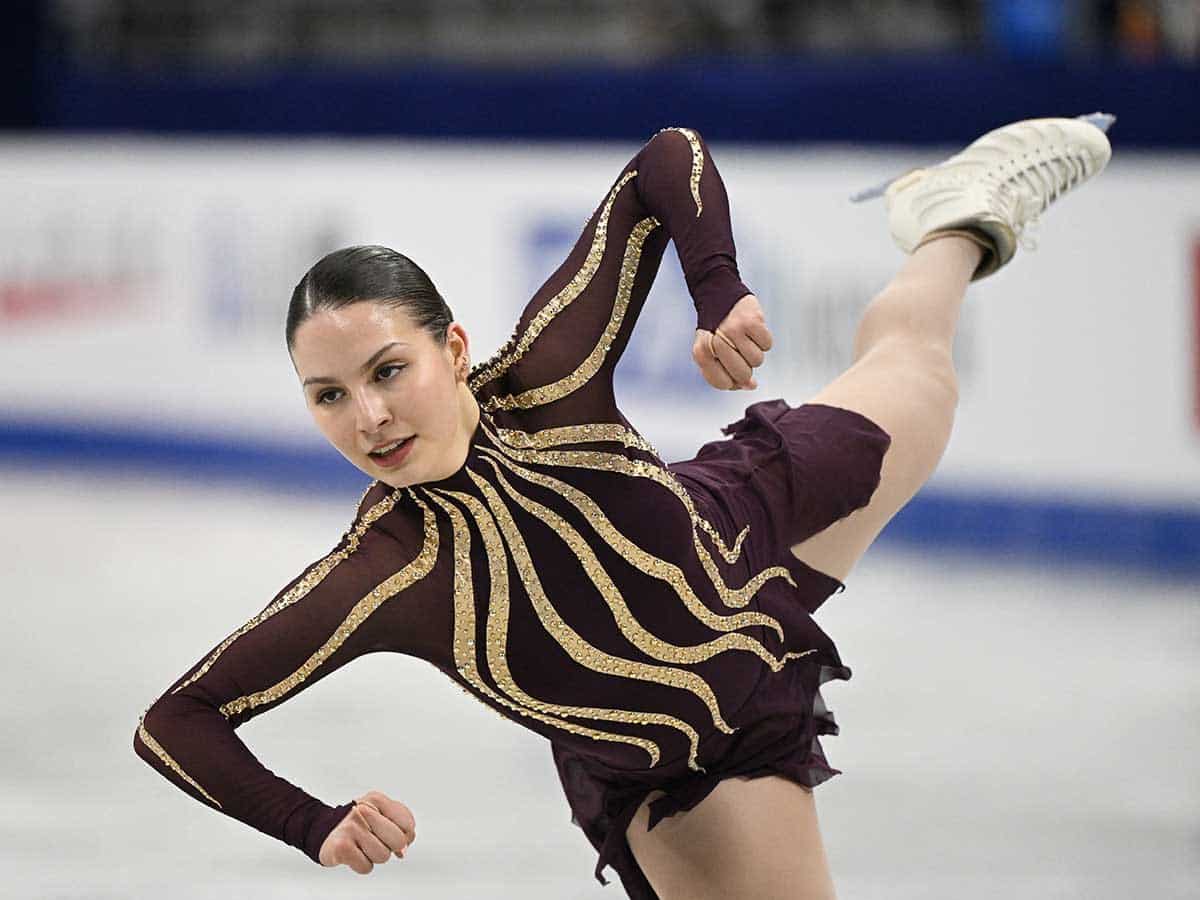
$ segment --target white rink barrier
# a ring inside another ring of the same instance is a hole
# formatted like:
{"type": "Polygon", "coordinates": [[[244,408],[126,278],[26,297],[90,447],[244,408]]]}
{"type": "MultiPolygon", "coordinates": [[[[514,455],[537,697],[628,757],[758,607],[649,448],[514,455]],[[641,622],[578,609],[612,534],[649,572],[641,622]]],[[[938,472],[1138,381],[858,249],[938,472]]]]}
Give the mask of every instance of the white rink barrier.
{"type": "MultiPolygon", "coordinates": [[[[224,447],[316,449],[319,445],[284,347],[283,322],[290,290],[309,265],[330,249],[377,242],[399,249],[425,267],[473,338],[473,359],[483,359],[508,336],[525,300],[566,254],[585,220],[637,146],[624,143],[541,145],[441,142],[80,139],[0,141],[0,451],[28,456],[33,432],[135,434],[143,440],[215,442],[224,447]]],[[[1105,173],[1046,212],[1035,252],[1020,251],[1012,266],[970,289],[958,350],[963,396],[955,433],[932,486],[953,493],[1169,508],[1200,519],[1200,157],[1124,152],[1118,123],[1113,129],[1114,159],[1105,173]]],[[[751,401],[779,396],[799,404],[848,364],[856,317],[904,259],[888,237],[884,203],[850,204],[853,191],[951,152],[822,147],[766,149],[721,144],[711,148],[729,191],[742,275],[763,301],[776,341],[754,393],[723,394],[706,387],[689,358],[695,315],[671,251],[618,371],[618,396],[628,416],[669,460],[688,456],[751,401]]]]}

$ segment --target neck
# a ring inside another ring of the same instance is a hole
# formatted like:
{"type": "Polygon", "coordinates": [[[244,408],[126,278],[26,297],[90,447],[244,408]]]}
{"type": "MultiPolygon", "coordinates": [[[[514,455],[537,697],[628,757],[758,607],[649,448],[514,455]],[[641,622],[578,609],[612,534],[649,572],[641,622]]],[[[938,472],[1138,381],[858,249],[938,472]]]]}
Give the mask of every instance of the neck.
{"type": "Polygon", "coordinates": [[[475,431],[480,419],[480,407],[475,397],[465,382],[459,382],[458,387],[458,400],[461,420],[465,439],[461,447],[463,460],[465,460],[471,437],[475,431]]]}

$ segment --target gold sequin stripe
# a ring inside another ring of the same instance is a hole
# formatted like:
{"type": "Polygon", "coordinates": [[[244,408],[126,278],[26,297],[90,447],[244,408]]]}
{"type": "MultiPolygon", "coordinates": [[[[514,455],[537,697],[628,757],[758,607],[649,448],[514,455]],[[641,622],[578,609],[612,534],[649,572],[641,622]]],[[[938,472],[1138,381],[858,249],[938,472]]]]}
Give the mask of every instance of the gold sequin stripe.
{"type": "Polygon", "coordinates": [[[468,505],[480,528],[487,551],[492,588],[487,627],[487,656],[490,670],[498,686],[520,702],[515,702],[495,691],[484,682],[477,668],[475,644],[475,606],[470,555],[471,537],[462,513],[455,506],[432,491],[422,489],[428,497],[444,509],[451,518],[454,541],[455,616],[453,649],[458,673],[479,691],[522,716],[529,717],[569,732],[604,740],[631,744],[647,751],[652,768],[661,758],[660,748],[653,741],[628,735],[601,731],[572,723],[551,715],[545,711],[632,722],[656,721],[651,714],[585,707],[564,707],[539,701],[520,690],[513,679],[502,650],[507,643],[508,596],[507,563],[500,536],[488,513],[478,501],[467,495],[451,491],[444,492],[468,505]]]}
{"type": "MultiPolygon", "coordinates": [[[[523,449],[547,449],[569,444],[601,442],[619,442],[626,446],[647,452],[660,459],[660,455],[650,443],[637,433],[616,423],[595,424],[554,427],[531,433],[498,427],[494,429],[503,442],[512,447],[523,449]]],[[[718,531],[706,520],[693,511],[693,521],[708,534],[727,563],[732,565],[739,559],[742,545],[750,530],[750,525],[745,526],[736,538],[732,549],[728,548],[718,531]]]]}
{"type": "Polygon", "coordinates": [[[385,580],[358,601],[330,638],[296,671],[278,683],[264,690],[231,701],[221,707],[221,711],[227,718],[264,704],[275,701],[300,685],[330,657],[349,637],[383,602],[424,578],[432,569],[438,555],[438,529],[433,509],[410,493],[423,511],[425,537],[422,549],[414,559],[402,569],[385,580]]]}
{"type": "MultiPolygon", "coordinates": [[[[496,521],[485,506],[470,495],[445,491],[469,507],[480,529],[489,558],[489,570],[494,577],[487,633],[488,662],[498,686],[538,710],[554,712],[562,715],[579,716],[637,724],[655,724],[674,728],[684,733],[689,739],[689,767],[700,772],[706,771],[697,762],[699,735],[688,723],[669,715],[638,710],[622,710],[599,707],[580,707],[540,702],[521,691],[509,673],[503,651],[507,648],[508,589],[507,569],[508,560],[496,521]],[[501,615],[496,608],[504,610],[501,615]]],[[[607,739],[636,743],[642,739],[630,739],[625,735],[615,735],[607,739]]],[[[659,755],[655,744],[652,759],[657,763],[659,755]]],[[[594,739],[604,739],[605,732],[596,732],[594,739]]],[[[578,733],[591,733],[592,729],[583,729],[578,733]]],[[[524,557],[528,568],[528,556],[527,552],[524,557]]]]}
{"type": "MultiPolygon", "coordinates": [[[[631,460],[621,455],[595,451],[529,451],[507,447],[485,424],[483,429],[496,438],[497,445],[506,456],[519,462],[550,466],[562,466],[614,472],[631,477],[647,478],[669,489],[685,507],[694,524],[698,524],[699,517],[687,492],[666,469],[642,460],[631,460]]],[[[793,587],[797,587],[786,567],[774,566],[763,570],[752,577],[742,588],[732,589],[726,584],[708,551],[693,529],[694,545],[703,566],[719,596],[728,607],[744,607],[767,580],[777,577],[783,578],[793,587]]]]}
{"type": "Polygon", "coordinates": [[[692,156],[692,164],[690,182],[691,192],[695,202],[697,210],[696,217],[699,218],[703,208],[699,190],[704,161],[704,154],[698,136],[692,129],[680,127],[662,128],[659,133],[674,131],[679,133],[686,138],[691,148],[692,156]]]}
{"type": "MultiPolygon", "coordinates": [[[[784,638],[783,628],[776,619],[761,613],[752,612],[721,616],[711,610],[698,599],[680,568],[644,550],[618,530],[594,501],[583,492],[560,480],[518,465],[490,448],[480,448],[494,467],[496,460],[523,479],[546,488],[565,499],[584,515],[588,522],[610,547],[636,568],[670,585],[689,611],[702,623],[715,631],[730,632],[743,627],[760,625],[774,629],[782,642],[784,638]]],[[[608,600],[610,590],[624,608],[624,602],[588,546],[571,526],[550,510],[538,504],[517,498],[527,510],[553,524],[555,529],[573,549],[600,592],[608,600]],[[592,568],[600,570],[593,576],[592,568]],[[603,577],[604,585],[596,580],[603,577]]],[[[756,653],[771,665],[778,661],[758,642],[748,635],[725,635],[740,647],[756,653]]],[[[696,659],[675,661],[699,661],[720,651],[714,651],[696,659]]],[[[501,485],[513,493],[507,482],[501,479],[501,485]]],[[[617,616],[619,624],[623,615],[629,615],[627,610],[617,616]]],[[[651,651],[634,641],[643,650],[654,655],[651,651]]]]}
{"type": "Polygon", "coordinates": [[[619,275],[616,295],[608,323],[593,350],[574,372],[552,383],[527,390],[515,395],[496,396],[488,399],[483,407],[486,411],[526,409],[550,403],[576,391],[589,381],[600,368],[619,332],[631,296],[644,241],[652,231],[661,225],[657,219],[648,216],[633,228],[627,241],[619,275]]]}
{"type": "MultiPolygon", "coordinates": [[[[623,597],[587,542],[561,515],[516,491],[501,472],[491,456],[488,460],[496,471],[496,477],[504,491],[531,515],[540,517],[551,526],[580,561],[581,566],[612,612],[621,633],[643,653],[663,661],[686,665],[701,662],[727,650],[745,650],[756,655],[777,673],[788,659],[795,659],[813,652],[790,653],[778,658],[758,641],[748,635],[726,634],[705,643],[685,646],[669,643],[645,630],[631,612],[623,597]]],[[[761,613],[739,613],[729,619],[744,619],[743,624],[765,625],[776,630],[783,641],[784,632],[777,621],[761,613]]],[[[683,581],[683,572],[648,553],[640,553],[649,564],[658,563],[674,569],[683,581]]],[[[676,592],[683,596],[676,583],[676,592]]],[[[709,613],[709,618],[721,619],[709,613]]],[[[616,549],[611,540],[607,543],[616,549]]]]}
{"type": "Polygon", "coordinates": [[[705,624],[717,631],[731,632],[737,628],[755,625],[774,628],[780,639],[784,640],[783,629],[776,619],[761,613],[742,613],[727,617],[717,616],[701,604],[678,568],[642,550],[618,531],[589,498],[562,482],[533,472],[514,465],[494,451],[482,447],[502,488],[528,512],[548,523],[572,550],[587,575],[611,609],[620,630],[638,649],[662,661],[687,664],[701,662],[727,650],[737,649],[755,653],[776,672],[782,669],[787,660],[816,652],[790,653],[779,659],[759,642],[748,635],[729,633],[703,644],[686,646],[671,645],[644,629],[632,614],[618,589],[586,541],[568,522],[552,510],[516,491],[500,471],[497,460],[523,477],[563,493],[574,492],[582,503],[571,500],[585,515],[609,545],[632,564],[670,584],[692,612],[705,624]],[[585,510],[589,504],[594,517],[585,510]]]}
{"type": "Polygon", "coordinates": [[[653,446],[639,434],[617,423],[600,423],[595,424],[552,427],[532,432],[496,427],[495,431],[511,446],[523,449],[546,449],[574,443],[615,442],[659,456],[653,446]]]}
{"type": "Polygon", "coordinates": [[[203,676],[230,645],[237,639],[287,607],[302,599],[338,565],[357,549],[361,538],[372,524],[384,515],[391,511],[397,501],[399,492],[394,492],[368,509],[349,534],[345,547],[332,553],[314,565],[295,585],[253,618],[224,640],[200,668],[170,693],[177,693],[203,676]]]}
{"type": "Polygon", "coordinates": [[[637,175],[637,170],[625,173],[612,188],[602,208],[584,264],[565,286],[534,315],[525,331],[518,336],[516,330],[503,347],[490,358],[474,368],[467,380],[472,392],[478,392],[481,387],[501,375],[527,352],[529,347],[551,320],[577,298],[588,285],[598,269],[606,247],[608,223],[612,207],[620,191],[637,175]]]}
{"type": "MultiPolygon", "coordinates": [[[[577,662],[597,672],[658,683],[688,691],[703,701],[709,709],[714,725],[725,733],[733,733],[734,729],[725,722],[715,695],[706,681],[696,673],[680,669],[637,662],[608,654],[592,645],[570,627],[559,615],[544,593],[534,565],[518,529],[502,499],[490,485],[475,473],[467,470],[478,488],[483,493],[488,506],[498,523],[535,610],[544,627],[577,662]]],[[[690,737],[696,734],[690,726],[686,726],[690,737]]]]}
{"type": "Polygon", "coordinates": [[[206,791],[180,767],[177,763],[154,738],[144,726],[145,711],[139,719],[138,734],[143,743],[168,767],[199,792],[208,800],[219,808],[223,808],[221,804],[206,791]]]}

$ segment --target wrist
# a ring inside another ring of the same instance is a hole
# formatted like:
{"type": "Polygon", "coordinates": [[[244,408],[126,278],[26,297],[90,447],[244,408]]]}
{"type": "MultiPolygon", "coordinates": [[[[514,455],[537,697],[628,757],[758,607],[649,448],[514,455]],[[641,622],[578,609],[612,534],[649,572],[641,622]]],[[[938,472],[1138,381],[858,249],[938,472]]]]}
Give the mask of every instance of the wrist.
{"type": "Polygon", "coordinates": [[[311,803],[297,810],[289,817],[285,831],[285,840],[302,851],[317,864],[321,864],[319,856],[321,847],[328,836],[354,807],[353,801],[337,807],[332,807],[315,800],[311,803]]]}
{"type": "Polygon", "coordinates": [[[735,267],[723,265],[710,271],[699,281],[690,287],[697,312],[697,327],[713,333],[730,311],[741,299],[752,292],[741,280],[735,267]]]}

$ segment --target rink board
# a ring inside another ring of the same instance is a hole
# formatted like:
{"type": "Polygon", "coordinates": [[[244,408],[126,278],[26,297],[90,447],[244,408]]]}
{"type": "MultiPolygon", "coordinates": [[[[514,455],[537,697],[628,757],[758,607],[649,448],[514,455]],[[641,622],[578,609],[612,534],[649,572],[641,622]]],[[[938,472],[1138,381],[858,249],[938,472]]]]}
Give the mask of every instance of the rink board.
{"type": "MultiPolygon", "coordinates": [[[[302,490],[355,491],[363,478],[320,441],[306,410],[282,341],[284,313],[292,285],[323,252],[352,243],[382,243],[406,252],[429,272],[472,337],[474,359],[482,359],[507,338],[525,300],[561,260],[636,144],[538,145],[452,142],[81,139],[5,141],[0,151],[0,454],[36,461],[57,457],[83,465],[142,465],[204,476],[294,481],[302,490]]],[[[955,432],[938,474],[908,515],[909,531],[924,540],[974,541],[994,548],[1007,520],[1029,540],[1086,543],[1101,555],[1137,539],[1145,552],[1194,562],[1200,555],[1200,156],[1119,152],[1106,173],[1047,213],[1036,252],[1021,251],[1013,265],[971,289],[956,353],[963,395],[955,432]]],[[[668,459],[686,458],[752,401],[780,395],[798,404],[848,365],[857,315],[903,260],[887,235],[883,206],[849,204],[852,191],[940,156],[937,152],[829,147],[788,150],[716,144],[714,153],[729,189],[742,274],[764,303],[776,341],[754,395],[714,393],[700,378],[689,356],[695,316],[671,250],[618,371],[618,400],[629,417],[668,459]]]]}

